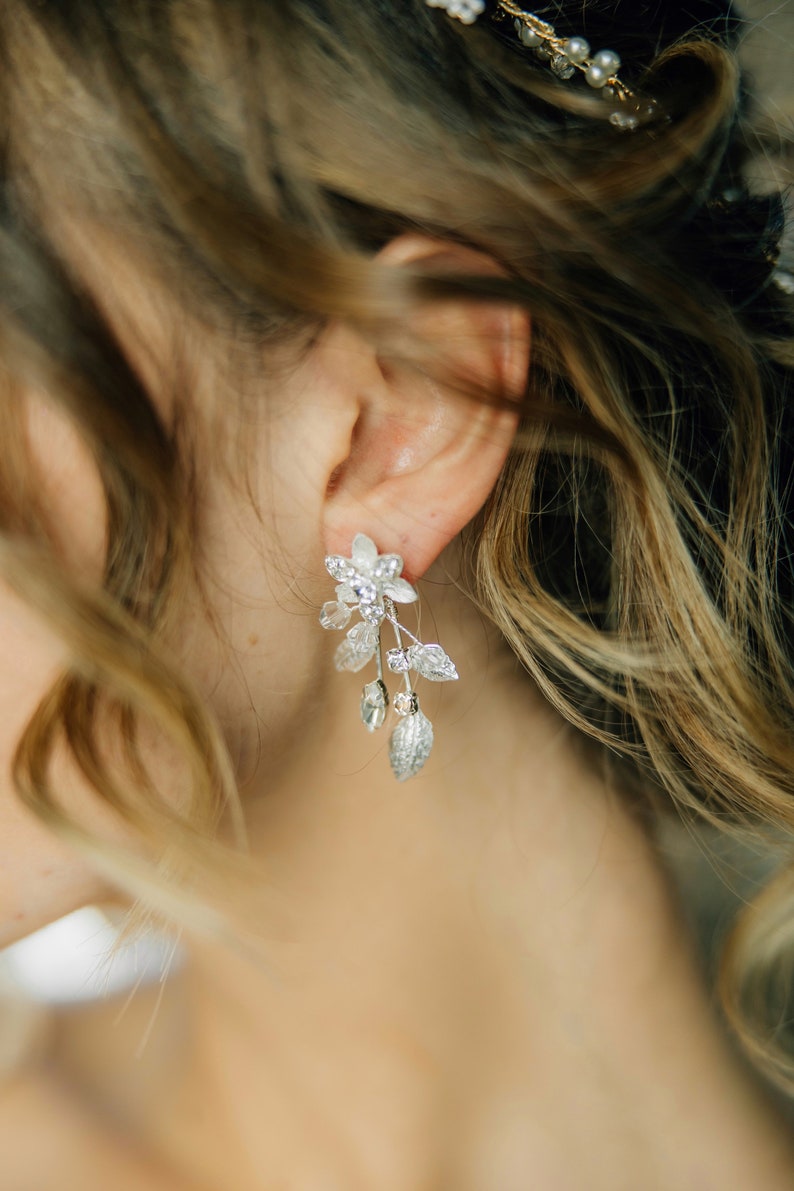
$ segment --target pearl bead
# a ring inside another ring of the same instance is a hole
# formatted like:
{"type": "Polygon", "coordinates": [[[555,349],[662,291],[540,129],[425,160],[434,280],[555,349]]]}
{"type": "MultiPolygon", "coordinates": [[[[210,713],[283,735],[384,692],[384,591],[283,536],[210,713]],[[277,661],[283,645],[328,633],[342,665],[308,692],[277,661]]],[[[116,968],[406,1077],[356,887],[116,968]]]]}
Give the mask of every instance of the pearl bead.
{"type": "Polygon", "coordinates": [[[610,75],[615,74],[620,67],[621,63],[620,56],[615,52],[611,50],[601,50],[596,53],[593,60],[594,64],[599,66],[610,75]]]}
{"type": "Polygon", "coordinates": [[[585,76],[587,81],[590,86],[597,89],[605,86],[611,73],[598,64],[594,63],[585,71],[585,76]]]}
{"type": "Polygon", "coordinates": [[[571,37],[564,43],[563,50],[566,57],[572,62],[580,64],[590,55],[590,46],[586,39],[582,37],[571,37]]]}
{"type": "Polygon", "coordinates": [[[519,36],[523,44],[530,47],[535,47],[541,45],[542,39],[540,35],[526,26],[522,25],[519,36]]]}

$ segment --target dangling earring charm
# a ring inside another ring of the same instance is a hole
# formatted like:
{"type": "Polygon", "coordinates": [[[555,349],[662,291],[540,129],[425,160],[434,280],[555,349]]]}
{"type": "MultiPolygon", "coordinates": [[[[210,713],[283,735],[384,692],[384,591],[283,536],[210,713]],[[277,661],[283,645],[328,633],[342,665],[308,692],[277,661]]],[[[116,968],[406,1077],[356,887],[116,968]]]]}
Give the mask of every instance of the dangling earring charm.
{"type": "Polygon", "coordinates": [[[417,602],[418,595],[413,586],[402,578],[403,560],[398,554],[379,555],[373,540],[359,533],[353,541],[351,558],[334,555],[325,558],[325,567],[337,582],[336,599],[324,603],[319,620],[324,629],[345,629],[356,610],[362,619],[350,628],[335,653],[335,665],[338,671],[359,672],[374,658],[377,669],[376,678],[364,685],[361,698],[361,719],[368,731],[375,731],[384,725],[390,703],[389,693],[384,678],[381,632],[383,622],[388,622],[394,632],[395,647],[388,650],[386,662],[390,672],[403,675],[404,689],[395,695],[391,705],[400,719],[390,737],[389,757],[395,777],[402,781],[418,773],[429,756],[433,742],[433,725],[422,712],[410,678],[411,671],[431,681],[454,681],[459,677],[454,664],[439,644],[424,644],[399,622],[396,605],[417,602]]]}

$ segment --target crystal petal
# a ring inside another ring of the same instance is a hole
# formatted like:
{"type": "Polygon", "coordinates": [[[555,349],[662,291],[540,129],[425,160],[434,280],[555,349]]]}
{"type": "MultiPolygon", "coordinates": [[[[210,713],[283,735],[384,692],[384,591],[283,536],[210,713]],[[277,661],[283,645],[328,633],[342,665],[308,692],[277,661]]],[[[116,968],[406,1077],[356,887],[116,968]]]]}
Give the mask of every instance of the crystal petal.
{"type": "Polygon", "coordinates": [[[421,676],[431,681],[453,681],[459,678],[455,665],[440,645],[436,644],[412,646],[409,651],[410,666],[421,676]]]}
{"type": "Polygon", "coordinates": [[[412,603],[418,601],[418,594],[410,583],[403,579],[398,578],[384,583],[383,587],[384,595],[389,596],[395,603],[412,603]]]}
{"type": "Polygon", "coordinates": [[[378,552],[374,542],[366,534],[357,534],[354,539],[352,549],[352,562],[355,568],[369,574],[378,560],[378,552]]]}
{"type": "Polygon", "coordinates": [[[433,733],[432,724],[422,712],[418,710],[416,714],[403,718],[396,726],[391,736],[389,750],[390,761],[395,777],[400,781],[404,781],[419,772],[430,754],[433,742],[433,733]]]}

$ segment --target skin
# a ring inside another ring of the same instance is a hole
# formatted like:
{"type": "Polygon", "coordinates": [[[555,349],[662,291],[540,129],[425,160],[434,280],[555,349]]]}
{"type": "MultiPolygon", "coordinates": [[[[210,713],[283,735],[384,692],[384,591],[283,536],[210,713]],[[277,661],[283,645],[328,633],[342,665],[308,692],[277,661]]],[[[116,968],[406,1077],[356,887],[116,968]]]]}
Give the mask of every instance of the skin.
{"type": "MultiPolygon", "coordinates": [[[[274,396],[255,453],[254,488],[268,516],[261,518],[207,451],[201,471],[202,564],[224,642],[196,606],[176,644],[223,726],[241,773],[252,849],[278,896],[260,928],[270,947],[265,965],[212,941],[190,941],[184,967],[164,988],[140,992],[120,1019],[116,1004],[74,1011],[55,1022],[49,1068],[20,1073],[0,1102],[0,1139],[9,1191],[115,1185],[128,1187],[385,1191],[662,1188],[777,1191],[794,1186],[794,1159],[776,1115],[732,1056],[716,1025],[663,872],[642,829],[454,584],[457,537],[495,484],[515,430],[515,415],[471,405],[420,378],[391,374],[353,329],[334,323],[274,396]],[[438,743],[423,775],[401,786],[391,778],[382,737],[365,734],[356,718],[360,677],[339,676],[331,664],[339,635],[320,631],[315,611],[333,592],[321,560],[326,552],[348,553],[356,531],[403,555],[410,578],[425,577],[423,628],[459,663],[461,682],[424,688],[438,743]]],[[[0,926],[4,942],[115,891],[18,808],[7,778],[0,792],[0,926]]],[[[422,324],[472,374],[520,392],[531,346],[530,323],[520,311],[450,303],[422,324]]],[[[62,660],[59,644],[5,591],[0,594],[2,757],[6,773],[16,735],[62,660]]],[[[64,426],[59,451],[37,433],[61,530],[76,565],[97,566],[105,532],[100,498],[75,441],[64,426]]],[[[105,302],[121,336],[155,345],[141,367],[157,392],[155,360],[170,331],[150,293],[122,255],[105,302]]],[[[223,406],[223,371],[196,341],[194,398],[200,451],[223,406]]],[[[417,237],[401,237],[382,252],[395,268],[435,258],[462,269],[496,270],[487,258],[417,237]]],[[[63,765],[73,808],[100,833],[119,830],[63,765]]],[[[90,275],[96,238],[73,234],[70,247],[90,275]]]]}

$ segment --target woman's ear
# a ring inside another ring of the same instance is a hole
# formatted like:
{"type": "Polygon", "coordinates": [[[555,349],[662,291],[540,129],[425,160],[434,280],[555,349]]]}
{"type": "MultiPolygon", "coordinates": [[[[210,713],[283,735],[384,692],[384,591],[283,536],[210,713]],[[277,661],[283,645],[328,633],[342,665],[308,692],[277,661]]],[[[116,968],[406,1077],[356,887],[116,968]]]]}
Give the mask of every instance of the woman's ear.
{"type": "MultiPolygon", "coordinates": [[[[355,406],[347,423],[349,430],[329,477],[324,510],[324,534],[327,553],[348,554],[353,537],[361,531],[374,540],[381,551],[402,554],[409,578],[419,577],[482,506],[496,481],[512,443],[518,422],[518,404],[524,393],[529,358],[530,326],[527,312],[516,306],[454,299],[423,307],[421,333],[456,373],[516,400],[516,411],[462,397],[454,387],[438,384],[415,370],[392,370],[360,341],[345,382],[355,406]]],[[[379,255],[379,262],[395,267],[421,265],[423,269],[504,275],[504,270],[491,258],[474,250],[419,235],[404,235],[391,242],[379,255]]]]}

